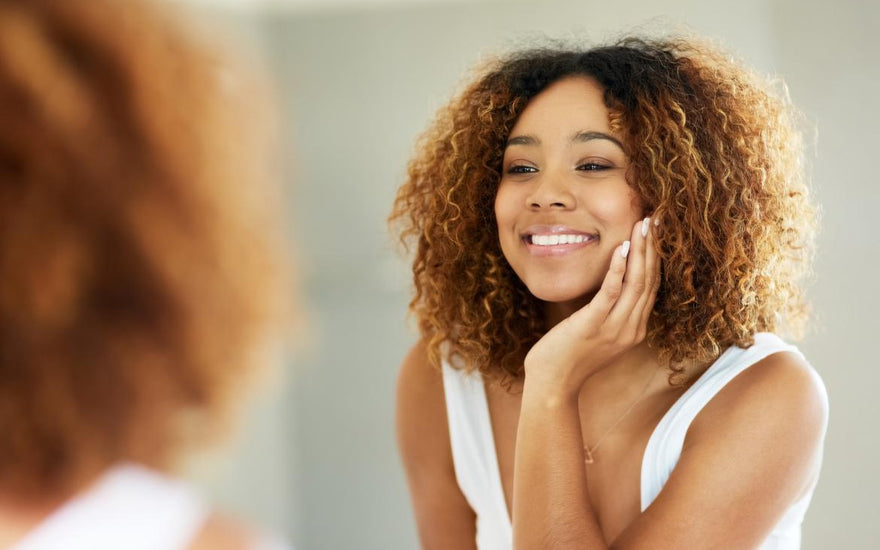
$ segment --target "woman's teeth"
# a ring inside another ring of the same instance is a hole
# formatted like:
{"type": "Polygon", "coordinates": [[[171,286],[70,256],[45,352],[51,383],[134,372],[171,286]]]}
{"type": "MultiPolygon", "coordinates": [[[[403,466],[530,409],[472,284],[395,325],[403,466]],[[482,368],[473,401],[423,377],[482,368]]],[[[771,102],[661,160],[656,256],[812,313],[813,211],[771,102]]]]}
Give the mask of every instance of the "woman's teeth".
{"type": "Polygon", "coordinates": [[[581,243],[589,239],[588,236],[577,234],[555,234],[553,235],[532,235],[529,240],[530,240],[531,244],[542,246],[550,246],[564,244],[570,244],[581,243]]]}

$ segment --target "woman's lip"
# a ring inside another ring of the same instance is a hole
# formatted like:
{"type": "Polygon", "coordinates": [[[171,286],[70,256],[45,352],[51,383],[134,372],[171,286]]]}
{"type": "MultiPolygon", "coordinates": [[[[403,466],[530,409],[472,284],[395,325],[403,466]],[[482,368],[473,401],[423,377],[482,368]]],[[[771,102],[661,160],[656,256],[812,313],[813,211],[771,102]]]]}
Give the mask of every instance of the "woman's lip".
{"type": "Polygon", "coordinates": [[[583,231],[564,225],[536,225],[538,224],[527,227],[521,234],[522,237],[534,235],[546,235],[569,234],[592,236],[596,236],[596,234],[583,231]]]}
{"type": "Polygon", "coordinates": [[[580,242],[567,242],[563,244],[534,244],[531,239],[533,235],[527,235],[523,236],[522,241],[530,255],[539,257],[556,256],[563,256],[592,245],[599,242],[598,236],[584,233],[564,233],[569,235],[574,234],[586,236],[587,238],[580,242]]]}

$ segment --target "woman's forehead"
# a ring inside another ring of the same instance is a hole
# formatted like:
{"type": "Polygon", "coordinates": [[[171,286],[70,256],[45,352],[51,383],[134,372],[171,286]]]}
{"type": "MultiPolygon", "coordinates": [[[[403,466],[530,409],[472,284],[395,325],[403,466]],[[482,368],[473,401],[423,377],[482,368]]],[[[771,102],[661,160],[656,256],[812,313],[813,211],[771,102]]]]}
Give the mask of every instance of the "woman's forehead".
{"type": "Polygon", "coordinates": [[[552,84],[534,97],[527,105],[512,128],[508,141],[515,143],[519,136],[529,136],[538,142],[554,139],[569,141],[578,135],[592,132],[610,135],[619,140],[611,126],[611,113],[604,101],[604,90],[591,78],[579,76],[562,79],[552,84]]]}

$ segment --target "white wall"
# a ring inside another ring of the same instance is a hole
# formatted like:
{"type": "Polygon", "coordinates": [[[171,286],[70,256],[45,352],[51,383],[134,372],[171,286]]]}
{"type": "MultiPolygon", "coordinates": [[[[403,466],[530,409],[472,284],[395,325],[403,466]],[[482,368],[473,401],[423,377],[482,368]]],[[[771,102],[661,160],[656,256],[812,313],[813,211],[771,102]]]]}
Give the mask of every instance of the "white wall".
{"type": "Polygon", "coordinates": [[[818,128],[817,152],[814,162],[814,183],[824,218],[816,269],[817,282],[812,293],[818,316],[817,330],[802,346],[823,376],[832,402],[823,476],[818,487],[805,530],[805,548],[877,548],[880,543],[880,506],[876,497],[880,489],[880,444],[876,438],[880,409],[880,372],[874,346],[878,341],[880,294],[877,281],[880,264],[880,241],[877,236],[877,207],[880,203],[880,179],[876,165],[880,154],[880,62],[880,4],[873,2],[846,2],[836,5],[818,1],[783,0],[776,3],[771,13],[779,71],[787,78],[793,99],[811,116],[818,128]]]}
{"type": "Polygon", "coordinates": [[[537,3],[519,1],[339,9],[330,12],[273,10],[263,16],[240,15],[258,28],[286,100],[291,149],[290,180],[295,183],[292,211],[316,340],[310,356],[298,361],[291,388],[251,420],[251,433],[225,469],[226,479],[213,485],[213,491],[232,506],[288,530],[299,549],[393,549],[416,547],[412,517],[392,433],[393,389],[397,366],[415,336],[404,321],[409,282],[406,264],[393,255],[383,224],[417,135],[459,84],[464,72],[485,54],[524,45],[541,36],[598,40],[637,28],[674,29],[682,23],[721,41],[755,67],[785,76],[794,99],[818,125],[819,136],[814,165],[815,189],[825,214],[813,292],[820,327],[801,345],[826,381],[832,406],[824,473],[805,526],[804,549],[873,548],[880,539],[880,515],[873,495],[880,491],[876,468],[880,455],[874,424],[880,416],[880,373],[872,356],[880,299],[875,280],[880,256],[874,209],[880,202],[875,158],[879,156],[877,92],[880,10],[869,2],[770,1],[744,0],[735,5],[696,0],[554,1],[537,3]]]}

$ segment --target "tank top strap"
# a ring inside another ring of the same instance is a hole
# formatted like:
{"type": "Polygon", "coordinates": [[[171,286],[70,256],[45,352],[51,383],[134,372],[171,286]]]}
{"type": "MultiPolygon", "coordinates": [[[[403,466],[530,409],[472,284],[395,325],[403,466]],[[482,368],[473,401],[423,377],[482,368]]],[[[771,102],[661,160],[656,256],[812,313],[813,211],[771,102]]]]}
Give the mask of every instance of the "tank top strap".
{"type": "Polygon", "coordinates": [[[208,508],[189,484],[136,465],[126,464],[112,468],[84,493],[67,502],[11,549],[14,550],[120,550],[185,550],[200,531],[208,515],[208,508]]]}
{"type": "Polygon", "coordinates": [[[677,464],[682,450],[686,434],[693,420],[712,398],[716,395],[734,378],[750,366],[775,353],[787,351],[803,356],[797,348],[784,342],[776,335],[769,333],[757,333],[754,339],[754,344],[750,348],[729,347],[673,405],[666,413],[656,427],[649,440],[644,453],[641,474],[641,510],[645,510],[657,496],[677,464]]]}
{"type": "Polygon", "coordinates": [[[512,530],[503,491],[484,383],[479,371],[470,373],[451,367],[445,360],[442,365],[444,391],[451,447],[456,478],[459,486],[470,506],[477,514],[477,541],[479,549],[512,548],[512,530]]]}

